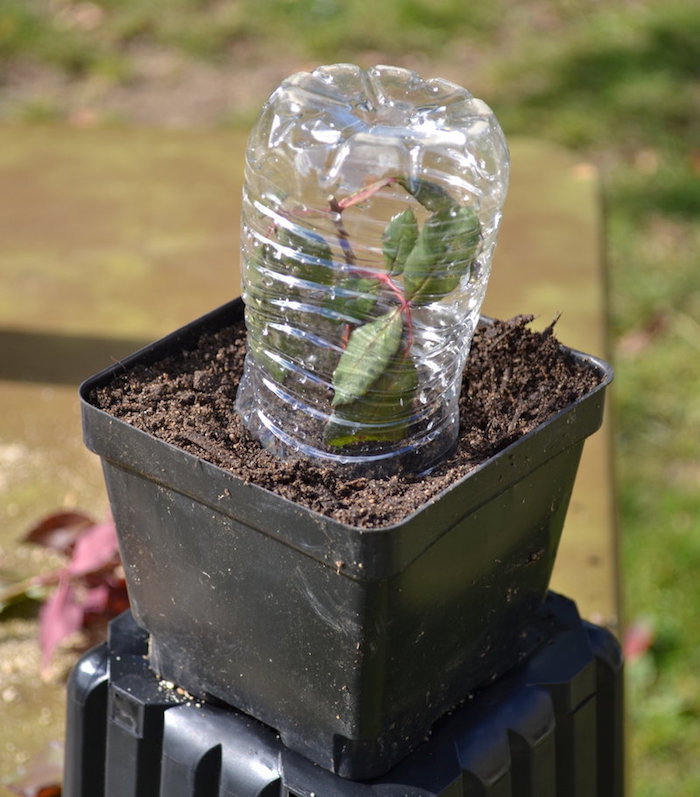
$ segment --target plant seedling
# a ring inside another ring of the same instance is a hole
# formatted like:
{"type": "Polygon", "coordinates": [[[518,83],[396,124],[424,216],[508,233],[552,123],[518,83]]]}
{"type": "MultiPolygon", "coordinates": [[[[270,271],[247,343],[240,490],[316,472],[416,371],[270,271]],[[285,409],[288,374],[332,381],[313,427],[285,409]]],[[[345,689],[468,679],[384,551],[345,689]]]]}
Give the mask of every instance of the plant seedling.
{"type": "Polygon", "coordinates": [[[312,292],[320,286],[330,287],[326,302],[335,320],[345,317],[331,384],[331,412],[324,431],[324,441],[329,447],[340,448],[355,444],[395,442],[402,440],[420,390],[419,365],[413,356],[413,315],[416,308],[443,300],[469,275],[481,240],[481,225],[474,209],[456,202],[443,188],[426,180],[395,177],[380,180],[340,200],[332,197],[328,211],[335,226],[338,248],[344,261],[342,268],[334,266],[331,244],[317,233],[299,232],[299,227],[274,225],[269,232],[269,244],[262,248],[260,263],[283,259],[283,266],[296,281],[287,293],[289,327],[263,330],[266,346],[254,350],[280,384],[304,356],[304,348],[314,344],[293,333],[296,308],[304,302],[304,285],[312,292]],[[387,222],[382,236],[383,264],[369,267],[359,263],[343,220],[345,212],[392,185],[398,185],[423,206],[429,214],[421,226],[411,206],[396,214],[387,222]]]}

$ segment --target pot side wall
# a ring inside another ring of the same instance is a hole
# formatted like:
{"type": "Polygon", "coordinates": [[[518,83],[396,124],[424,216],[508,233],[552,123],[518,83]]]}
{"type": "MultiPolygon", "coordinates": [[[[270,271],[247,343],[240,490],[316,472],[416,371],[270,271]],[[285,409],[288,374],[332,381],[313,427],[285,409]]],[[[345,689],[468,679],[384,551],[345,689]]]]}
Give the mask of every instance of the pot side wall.
{"type": "Polygon", "coordinates": [[[174,353],[203,333],[237,321],[243,311],[236,299],[88,380],[81,388],[84,433],[87,446],[101,456],[135,618],[150,634],[150,662],[158,674],[197,695],[217,697],[277,729],[287,746],[342,776],[363,780],[382,774],[421,742],[435,720],[476,688],[504,672],[538,643],[537,633],[527,631],[546,592],[584,440],[601,425],[605,389],[613,374],[605,363],[573,351],[601,373],[601,385],[485,462],[399,524],[376,530],[352,528],[241,480],[233,474],[135,428],[95,407],[90,396],[124,370],[174,353]]]}
{"type": "Polygon", "coordinates": [[[453,525],[403,571],[378,580],[353,578],[237,520],[200,504],[184,494],[105,461],[104,471],[116,520],[135,618],[151,633],[151,663],[158,674],[199,696],[214,696],[277,728],[286,744],[325,767],[354,778],[374,776],[405,755],[419,742],[431,724],[479,684],[488,682],[512,666],[529,641],[518,646],[517,636],[546,593],[582,444],[569,448],[453,525]]]}

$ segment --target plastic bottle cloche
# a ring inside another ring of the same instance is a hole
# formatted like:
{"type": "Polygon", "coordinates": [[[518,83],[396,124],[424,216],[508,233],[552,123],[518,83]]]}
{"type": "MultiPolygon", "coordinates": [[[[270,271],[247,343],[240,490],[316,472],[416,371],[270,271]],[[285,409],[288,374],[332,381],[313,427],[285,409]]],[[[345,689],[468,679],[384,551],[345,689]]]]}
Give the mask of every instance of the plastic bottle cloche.
{"type": "Polygon", "coordinates": [[[382,65],[365,70],[350,64],[337,64],[295,74],[283,81],[265,103],[249,138],[245,159],[242,220],[242,274],[248,349],[236,407],[249,431],[266,448],[281,458],[301,457],[368,476],[406,469],[418,473],[430,468],[456,443],[461,376],[485,293],[508,180],[509,160],[505,137],[490,107],[460,86],[439,78],[425,80],[410,70],[382,65]]]}

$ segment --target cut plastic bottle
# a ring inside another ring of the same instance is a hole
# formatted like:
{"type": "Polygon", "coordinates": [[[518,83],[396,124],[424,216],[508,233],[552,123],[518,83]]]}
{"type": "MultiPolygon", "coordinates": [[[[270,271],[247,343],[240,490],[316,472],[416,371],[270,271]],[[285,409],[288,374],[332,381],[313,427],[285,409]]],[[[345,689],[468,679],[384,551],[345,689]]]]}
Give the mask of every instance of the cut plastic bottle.
{"type": "Polygon", "coordinates": [[[250,433],[279,458],[302,457],[369,475],[405,470],[420,472],[430,468],[454,446],[459,432],[458,401],[462,373],[486,289],[508,179],[509,161],[504,135],[490,108],[463,88],[442,79],[425,80],[409,70],[381,65],[365,71],[355,65],[337,64],[290,76],[270,96],[253,128],[246,151],[242,219],[242,268],[248,350],[236,407],[250,433]]]}

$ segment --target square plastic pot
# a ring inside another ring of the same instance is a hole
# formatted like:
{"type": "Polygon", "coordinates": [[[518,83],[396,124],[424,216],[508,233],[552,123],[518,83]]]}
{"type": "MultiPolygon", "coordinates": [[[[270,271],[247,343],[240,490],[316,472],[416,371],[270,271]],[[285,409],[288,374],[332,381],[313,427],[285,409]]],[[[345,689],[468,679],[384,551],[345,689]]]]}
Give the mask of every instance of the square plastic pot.
{"type": "Polygon", "coordinates": [[[101,457],[122,554],[134,617],[150,634],[150,664],[159,675],[198,696],[213,697],[237,707],[278,730],[285,745],[341,776],[364,780],[382,774],[421,742],[435,720],[477,688],[509,669],[535,642],[521,637],[523,629],[545,596],[584,440],[598,428],[602,420],[604,391],[613,374],[604,362],[577,352],[573,354],[600,372],[601,385],[480,466],[397,525],[371,530],[348,526],[293,503],[112,417],[92,404],[91,392],[135,365],[151,363],[180,350],[202,334],[234,323],[242,317],[242,303],[237,299],[87,380],[81,387],[85,444],[101,457]]]}

